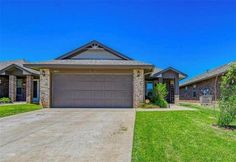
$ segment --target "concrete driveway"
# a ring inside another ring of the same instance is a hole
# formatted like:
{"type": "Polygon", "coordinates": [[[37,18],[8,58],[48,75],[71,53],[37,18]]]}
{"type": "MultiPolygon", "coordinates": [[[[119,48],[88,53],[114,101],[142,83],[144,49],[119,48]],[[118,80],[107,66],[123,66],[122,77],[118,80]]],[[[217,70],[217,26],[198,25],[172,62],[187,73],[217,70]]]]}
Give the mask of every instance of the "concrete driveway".
{"type": "Polygon", "coordinates": [[[17,115],[0,119],[0,161],[59,161],[67,161],[92,162],[96,161],[109,162],[117,162],[115,161],[126,162],[131,161],[132,143],[135,114],[134,109],[46,109],[17,115]]]}

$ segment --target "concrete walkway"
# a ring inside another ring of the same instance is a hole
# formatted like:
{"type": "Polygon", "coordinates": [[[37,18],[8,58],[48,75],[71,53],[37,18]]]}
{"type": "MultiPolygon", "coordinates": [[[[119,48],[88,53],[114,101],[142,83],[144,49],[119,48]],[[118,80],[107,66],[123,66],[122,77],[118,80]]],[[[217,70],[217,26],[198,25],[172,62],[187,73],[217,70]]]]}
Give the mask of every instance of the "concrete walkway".
{"type": "Polygon", "coordinates": [[[78,162],[131,162],[132,143],[135,115],[134,109],[45,109],[43,110],[17,115],[0,119],[0,161],[23,162],[29,162],[46,161],[69,162],[73,161],[78,162]]]}
{"type": "Polygon", "coordinates": [[[170,108],[139,108],[135,110],[137,111],[196,111],[197,109],[190,108],[176,105],[172,104],[171,106],[170,104],[170,108]]]}
{"type": "Polygon", "coordinates": [[[14,102],[12,103],[4,103],[6,104],[1,103],[0,106],[14,105],[25,104],[27,104],[27,102],[14,102]]]}

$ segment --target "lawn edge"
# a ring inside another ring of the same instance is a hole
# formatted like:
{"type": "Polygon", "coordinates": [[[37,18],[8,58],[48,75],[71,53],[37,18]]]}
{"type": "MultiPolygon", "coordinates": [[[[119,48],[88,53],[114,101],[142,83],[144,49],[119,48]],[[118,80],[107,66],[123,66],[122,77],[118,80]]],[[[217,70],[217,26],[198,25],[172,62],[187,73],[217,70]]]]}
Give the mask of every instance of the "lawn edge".
{"type": "Polygon", "coordinates": [[[4,119],[13,117],[18,116],[30,114],[36,111],[45,111],[43,110],[48,108],[39,108],[39,109],[25,112],[23,112],[11,115],[2,117],[0,117],[0,121],[4,119]]]}

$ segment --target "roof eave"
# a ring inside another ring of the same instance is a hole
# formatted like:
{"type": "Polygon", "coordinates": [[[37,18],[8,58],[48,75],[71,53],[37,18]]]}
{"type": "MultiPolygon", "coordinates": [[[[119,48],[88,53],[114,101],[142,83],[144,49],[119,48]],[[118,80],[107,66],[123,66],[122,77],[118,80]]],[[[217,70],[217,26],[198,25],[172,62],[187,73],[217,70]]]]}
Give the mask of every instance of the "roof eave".
{"type": "Polygon", "coordinates": [[[223,72],[215,75],[211,75],[213,76],[203,78],[198,80],[186,83],[181,84],[180,87],[186,86],[198,83],[199,82],[207,80],[213,78],[217,76],[220,76],[224,74],[226,72],[223,72]]]}
{"type": "Polygon", "coordinates": [[[152,70],[153,69],[153,65],[79,65],[63,64],[24,64],[24,66],[30,68],[39,70],[40,69],[47,68],[51,69],[49,68],[85,68],[83,69],[88,68],[106,68],[123,69],[136,69],[134,68],[148,69],[152,70]]]}
{"type": "Polygon", "coordinates": [[[179,74],[179,79],[181,80],[186,78],[187,76],[188,78],[188,75],[172,67],[168,67],[168,68],[162,70],[152,75],[152,78],[158,78],[160,74],[161,74],[169,70],[171,70],[179,74]]]}
{"type": "Polygon", "coordinates": [[[0,74],[4,74],[6,70],[11,69],[9,68],[15,67],[23,71],[25,71],[30,74],[33,75],[37,76],[38,75],[40,74],[38,73],[34,73],[28,70],[23,67],[20,66],[16,64],[10,64],[10,65],[0,70],[0,74]]]}

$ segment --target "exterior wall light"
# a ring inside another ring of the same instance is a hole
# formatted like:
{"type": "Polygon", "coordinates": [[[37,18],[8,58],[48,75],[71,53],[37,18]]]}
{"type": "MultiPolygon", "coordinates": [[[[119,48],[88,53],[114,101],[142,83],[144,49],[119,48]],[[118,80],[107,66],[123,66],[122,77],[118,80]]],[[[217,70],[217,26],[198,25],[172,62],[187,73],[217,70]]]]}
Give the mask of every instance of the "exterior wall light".
{"type": "Polygon", "coordinates": [[[44,70],[43,69],[41,74],[44,76],[46,75],[44,70]]]}
{"type": "Polygon", "coordinates": [[[138,70],[137,73],[137,77],[140,77],[140,70],[138,70]]]}

